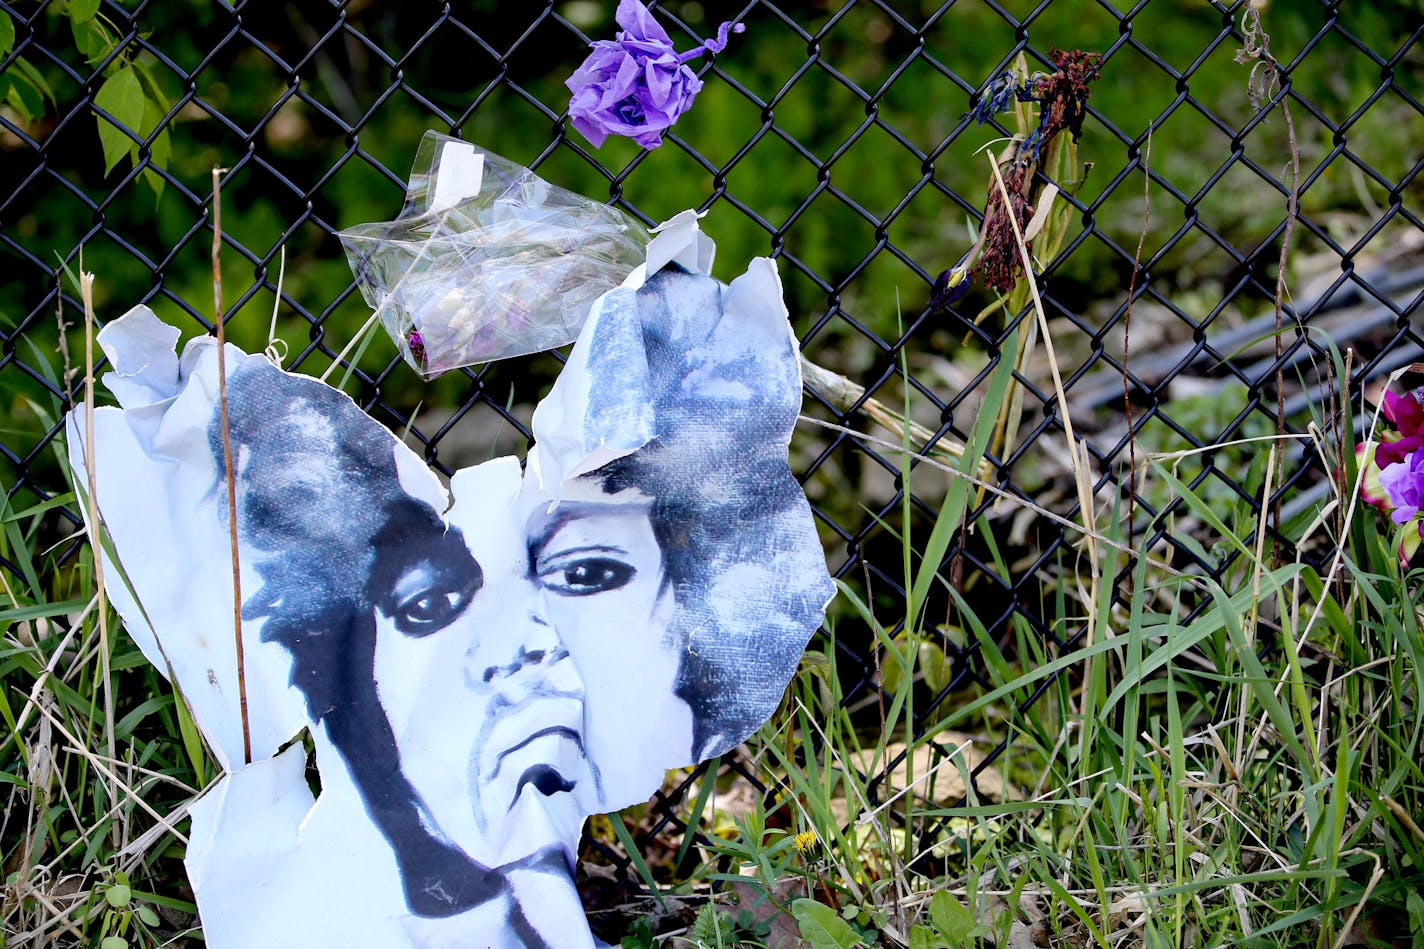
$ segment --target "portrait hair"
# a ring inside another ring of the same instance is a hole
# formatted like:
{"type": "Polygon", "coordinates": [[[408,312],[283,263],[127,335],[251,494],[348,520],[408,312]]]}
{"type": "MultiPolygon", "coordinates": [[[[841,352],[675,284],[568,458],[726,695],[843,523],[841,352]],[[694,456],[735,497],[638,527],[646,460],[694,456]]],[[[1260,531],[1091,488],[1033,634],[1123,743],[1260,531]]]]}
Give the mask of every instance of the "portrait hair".
{"type": "Polygon", "coordinates": [[[694,753],[700,758],[721,754],[744,739],[774,711],[803,651],[807,637],[819,625],[830,590],[823,554],[814,532],[807,529],[811,514],[803,490],[788,467],[787,448],[801,401],[800,374],[789,334],[769,335],[762,327],[750,326],[726,305],[729,288],[714,279],[669,267],[654,275],[634,297],[644,356],[629,359],[626,333],[606,335],[625,344],[591,348],[590,413],[635,415],[657,434],[645,446],[589,474],[610,494],[634,487],[652,499],[651,522],[662,551],[665,574],[676,600],[671,632],[683,651],[676,692],[694,712],[694,753]],[[598,406],[599,394],[625,392],[629,361],[647,368],[639,406],[598,406]]]}
{"type": "MultiPolygon", "coordinates": [[[[802,397],[795,346],[778,299],[732,299],[737,288],[669,266],[655,274],[637,291],[613,291],[618,310],[589,342],[587,425],[611,432],[631,426],[650,435],[639,448],[585,476],[610,496],[634,488],[650,499],[649,520],[673,603],[663,641],[679,655],[674,692],[692,711],[691,747],[667,749],[681,764],[723,753],[752,733],[776,708],[832,591],[805,494],[788,467],[787,451],[802,397]]],[[[229,379],[229,431],[239,488],[239,528],[262,583],[243,603],[243,618],[263,620],[262,639],[283,645],[292,657],[292,682],[303,694],[311,721],[322,724],[349,765],[373,818],[399,853],[404,837],[426,842],[407,847],[409,860],[441,848],[421,821],[419,796],[401,771],[399,753],[375,684],[376,611],[392,612],[386,595],[412,558],[436,559],[463,571],[471,593],[481,584],[480,570],[458,530],[400,484],[393,436],[337,390],[261,362],[229,379]]],[[[216,410],[209,427],[210,450],[222,471],[222,435],[216,410]]]]}
{"type": "MultiPolygon", "coordinates": [[[[447,571],[462,571],[471,591],[480,584],[480,570],[457,529],[448,527],[438,512],[410,495],[399,482],[392,436],[342,393],[314,379],[291,375],[265,363],[249,363],[227,380],[228,430],[238,488],[238,523],[240,539],[260,554],[253,565],[263,584],[242,603],[243,620],[263,620],[262,640],[282,644],[292,658],[291,682],[302,692],[311,722],[321,725],[346,763],[369,816],[393,849],[409,908],[420,917],[451,916],[497,897],[508,888],[502,875],[476,863],[427,824],[422,800],[402,769],[396,738],[380,700],[375,679],[376,616],[401,568],[415,557],[440,562],[447,571]]],[[[209,446],[221,474],[225,468],[220,411],[215,408],[209,426],[209,446]]]]}

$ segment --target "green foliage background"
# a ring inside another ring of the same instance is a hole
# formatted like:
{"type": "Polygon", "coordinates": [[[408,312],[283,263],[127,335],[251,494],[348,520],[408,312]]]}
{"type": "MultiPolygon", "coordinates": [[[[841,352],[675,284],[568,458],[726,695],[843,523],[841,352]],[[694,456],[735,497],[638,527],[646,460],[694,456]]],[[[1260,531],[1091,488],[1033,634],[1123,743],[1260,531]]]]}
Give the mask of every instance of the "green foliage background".
{"type": "MultiPolygon", "coordinates": [[[[286,293],[312,314],[330,313],[329,336],[337,343],[358,324],[360,301],[341,301],[351,281],[337,244],[324,230],[394,216],[415,144],[425,128],[450,129],[431,105],[456,119],[458,133],[518,162],[535,162],[550,181],[598,197],[617,196],[656,221],[689,206],[711,206],[706,227],[719,243],[720,273],[731,276],[754,254],[782,254],[793,319],[830,361],[863,370],[881,357],[850,324],[851,319],[884,340],[895,335],[895,301],[912,314],[925,302],[930,277],[959,257],[987,182],[985,160],[974,153],[994,136],[986,129],[959,130],[972,93],[913,55],[918,47],[972,86],[981,84],[1016,52],[1017,30],[984,2],[891,4],[910,25],[933,24],[916,38],[871,4],[783,3],[784,16],[811,34],[834,22],[822,42],[807,42],[770,10],[755,4],[718,67],[766,106],[714,75],[672,142],[649,154],[622,140],[594,152],[579,138],[549,150],[559,124],[497,77],[507,77],[556,114],[567,101],[562,82],[584,53],[571,31],[531,7],[458,3],[450,12],[500,51],[520,40],[503,63],[440,16],[438,8],[356,2],[339,11],[298,6],[244,7],[240,25],[210,57],[209,45],[234,29],[234,15],[209,3],[145,3],[136,28],[150,52],[128,45],[106,60],[62,15],[66,4],[15,5],[43,43],[82,76],[96,59],[102,64],[89,84],[104,89],[118,74],[144,77],[140,134],[153,132],[157,105],[170,107],[148,153],[179,185],[160,194],[136,184],[127,160],[105,175],[83,87],[29,44],[0,75],[23,100],[26,72],[39,72],[53,96],[22,128],[41,145],[43,172],[11,196],[2,223],[12,240],[1,300],[10,321],[22,320],[54,285],[55,253],[71,261],[83,247],[86,267],[100,274],[101,317],[153,295],[161,317],[193,324],[182,311],[211,315],[208,235],[198,228],[214,164],[235,169],[225,183],[224,231],[265,264],[228,253],[225,276],[239,344],[264,344],[275,249],[288,248],[286,293]],[[361,34],[320,40],[340,19],[361,34]],[[823,182],[841,191],[864,212],[817,188],[823,182]],[[617,177],[612,182],[579,151],[587,151],[617,177]],[[877,97],[871,108],[846,83],[877,97]],[[882,237],[900,253],[876,253],[882,237]],[[79,195],[103,204],[96,214],[79,195]]],[[[1238,143],[1192,108],[1198,102],[1238,130],[1255,114],[1245,96],[1246,68],[1231,61],[1238,43],[1218,36],[1228,15],[1198,0],[1156,0],[1137,13],[1093,91],[1093,106],[1128,139],[1141,139],[1152,122],[1152,164],[1226,242],[1248,251],[1283,217],[1283,196],[1240,163],[1198,196],[1237,146],[1268,173],[1280,176],[1285,156],[1282,123],[1257,124],[1238,143]],[[1168,65],[1148,64],[1144,48],[1168,65]]],[[[1388,92],[1337,137],[1298,107],[1303,168],[1308,176],[1338,138],[1390,182],[1402,182],[1418,158],[1419,115],[1388,92]]],[[[1351,117],[1381,85],[1381,67],[1332,33],[1292,70],[1293,87],[1337,125],[1351,117]]],[[[1141,225],[1139,187],[1103,196],[1127,158],[1127,146],[1100,122],[1089,121],[1081,152],[1096,165],[1082,196],[1101,235],[1130,248],[1141,225]]],[[[1004,9],[1033,19],[1023,31],[1036,48],[1109,49],[1121,41],[1119,22],[1100,4],[1008,2],[1004,9]]],[[[1055,276],[1054,295],[1070,307],[1122,292],[1125,263],[1095,238],[1070,252],[1055,276]]],[[[1388,190],[1339,161],[1309,182],[1301,208],[1314,218],[1389,200],[1388,190]]],[[[1312,0],[1276,0],[1265,12],[1276,57],[1288,64],[1328,15],[1312,0]]],[[[1342,26],[1387,57],[1402,40],[1398,12],[1379,4],[1350,4],[1338,10],[1342,26]]],[[[1193,240],[1156,268],[1187,286],[1222,278],[1233,262],[1193,240]]],[[[573,1],[556,9],[595,38],[611,34],[612,5],[573,1]]],[[[670,3],[665,8],[705,35],[734,10],[726,4],[670,3]]],[[[1182,225],[1181,207],[1163,194],[1147,252],[1182,225]]],[[[33,149],[10,133],[3,144],[11,171],[35,166],[33,149]]],[[[951,348],[930,330],[922,344],[951,348]]],[[[1419,68],[1417,49],[1397,69],[1419,68]]],[[[377,346],[373,367],[391,351],[377,346]]]]}
{"type": "MultiPolygon", "coordinates": [[[[571,25],[593,38],[611,35],[614,3],[562,2],[553,10],[484,1],[442,7],[370,3],[247,4],[238,15],[214,3],[53,1],[0,12],[16,35],[0,73],[0,180],[12,183],[0,207],[0,321],[6,335],[0,373],[0,437],[20,461],[0,461],[0,481],[58,487],[59,472],[39,447],[48,436],[26,404],[44,393],[35,367],[59,359],[55,313],[60,259],[97,273],[98,317],[107,321],[142,301],[191,334],[212,320],[209,209],[213,166],[232,169],[223,182],[223,279],[231,339],[250,350],[266,345],[281,249],[287,259],[277,326],[300,370],[320,374],[368,317],[332,230],[395,216],[415,146],[425,129],[451,130],[580,193],[621,201],[653,222],[695,205],[719,247],[717,274],[729,279],[757,254],[779,257],[792,320],[811,358],[902,402],[891,345],[910,326],[910,372],[942,359],[972,379],[991,356],[956,317],[927,314],[929,282],[969,247],[989,181],[983,148],[1000,134],[965,119],[974,89],[1010,62],[1022,44],[1109,52],[1079,153],[1093,164],[1070,230],[1094,229],[1048,266],[1050,306],[1097,321],[1121,304],[1142,219],[1141,179],[1131,162],[1151,129],[1151,167],[1179,196],[1156,184],[1144,257],[1152,280],[1195,320],[1209,315],[1242,269],[1218,240],[1267,268],[1276,258],[1268,239],[1284,218],[1285,195],[1262,174],[1286,178],[1285,125],[1258,121],[1245,93],[1248,67],[1235,63],[1234,11],[1198,0],[1153,0],[1123,24],[1104,3],[1008,1],[1001,12],[982,0],[845,4],[808,0],[773,5],[671,2],[659,9],[703,37],[734,14],[748,25],[716,63],[696,104],[664,147],[648,153],[621,139],[594,151],[575,132],[561,140],[566,78],[587,50],[571,25]],[[132,136],[95,115],[86,94],[136,123],[132,136]]],[[[1332,11],[1312,0],[1275,0],[1264,11],[1274,54],[1290,68],[1292,89],[1341,130],[1334,132],[1298,104],[1295,110],[1304,176],[1301,211],[1348,247],[1385,208],[1418,202],[1421,115],[1384,82],[1421,76],[1418,45],[1396,57],[1412,15],[1404,4],[1344,4],[1332,11]],[[1330,16],[1363,46],[1399,60],[1382,67],[1333,30],[1296,60],[1330,16]],[[1387,183],[1343,157],[1320,164],[1342,145],[1387,183]]],[[[365,405],[384,400],[386,423],[402,428],[417,409],[452,411],[478,394],[524,418],[559,366],[546,354],[422,384],[383,338],[366,347],[348,389],[365,405]]],[[[817,500],[854,520],[863,474],[846,468],[817,500]]],[[[1249,286],[1231,304],[1241,319],[1270,307],[1269,296],[1249,286]]],[[[1411,226],[1397,216],[1370,238],[1382,247],[1411,226]]],[[[1324,246],[1302,228],[1297,258],[1324,246]]],[[[957,310],[971,316],[989,301],[975,292],[957,310]]],[[[682,25],[670,25],[680,47],[694,43],[682,25]]],[[[1082,339],[1084,360],[1103,344],[1082,339]]],[[[77,299],[63,300],[73,326],[77,299]]]]}
{"type": "MultiPolygon", "coordinates": [[[[101,322],[145,301],[191,336],[212,320],[209,206],[213,166],[232,169],[223,182],[223,279],[231,339],[251,351],[267,344],[281,249],[287,256],[277,327],[296,369],[319,374],[368,318],[332,230],[395,215],[414,148],[426,128],[457,132],[577,192],[617,200],[655,222],[690,206],[704,208],[724,279],[763,253],[779,257],[792,319],[810,359],[864,383],[893,408],[905,403],[899,359],[932,395],[949,400],[955,376],[983,383],[1002,320],[994,316],[984,337],[966,335],[964,321],[990,301],[973,293],[951,315],[928,313],[929,282],[969,247],[989,175],[982,149],[1001,133],[966,122],[973,92],[1028,45],[1108,52],[1079,152],[1092,166],[1061,260],[1045,263],[1050,313],[1074,313],[1098,332],[1058,340],[1067,378],[1108,347],[1106,324],[1126,297],[1132,254],[1143,226],[1143,177],[1134,162],[1151,134],[1146,277],[1192,321],[1218,314],[1226,326],[1267,311],[1285,208],[1286,130],[1278,115],[1257,122],[1231,28],[1241,10],[1199,0],[1150,0],[1123,22],[1107,3],[1055,0],[749,3],[671,1],[658,8],[704,37],[734,14],[748,25],[706,75],[707,86],[672,138],[651,154],[618,140],[598,150],[563,130],[564,80],[586,53],[584,39],[611,36],[614,3],[571,0],[553,5],[498,3],[247,3],[238,11],[209,1],[12,0],[0,5],[0,484],[10,497],[0,544],[0,575],[19,577],[9,616],[16,624],[73,614],[93,591],[89,555],[38,501],[66,489],[53,449],[65,366],[83,363],[76,296],[60,289],[62,264],[95,272],[101,322]],[[129,127],[133,136],[94,113],[94,103],[129,127]],[[1264,279],[1234,294],[1246,270],[1264,279]],[[55,311],[72,326],[63,347],[55,311]],[[1222,244],[1251,259],[1244,269],[1222,244]]],[[[1424,130],[1419,110],[1390,84],[1420,94],[1424,69],[1417,4],[1270,0],[1262,13],[1275,55],[1289,70],[1304,181],[1301,214],[1346,250],[1342,271],[1419,232],[1400,211],[1419,209],[1424,130]]],[[[482,396],[461,425],[492,421],[496,405],[523,419],[559,368],[548,353],[421,383],[379,338],[365,349],[347,389],[398,429],[417,411],[449,413],[482,396]]],[[[157,673],[120,637],[111,655],[120,693],[113,734],[127,753],[198,787],[207,779],[201,750],[183,746],[184,721],[157,673]]],[[[819,508],[849,532],[871,523],[896,473],[826,462],[807,486],[819,508]]],[[[62,779],[79,804],[47,815],[54,852],[111,818],[102,783],[71,757],[62,779]]],[[[1235,386],[1170,407],[1204,441],[1215,441],[1247,396],[1235,386]]],[[[108,889],[91,920],[121,918],[129,905],[98,838],[70,862],[108,889]]],[[[24,696],[45,671],[34,648],[7,644],[0,658],[0,698],[24,696]]],[[[61,697],[69,721],[94,724],[104,678],[87,667],[61,697]]],[[[1025,728],[1051,761],[1069,686],[1060,681],[1025,728]]],[[[890,536],[876,563],[910,564],[924,512],[905,504],[902,538],[890,536]]],[[[1046,640],[1018,614],[1012,661],[1042,669],[1046,640]]],[[[144,858],[144,876],[182,889],[176,843],[144,858]]],[[[1249,522],[1255,513],[1236,493],[1202,491],[1197,505],[1249,522]]],[[[1183,448],[1179,434],[1160,424],[1142,433],[1144,451],[1183,448]]],[[[1037,605],[1056,633],[1078,622],[1061,600],[1037,605]]],[[[30,764],[0,744],[7,782],[19,788],[30,764]]],[[[1302,227],[1293,259],[1308,261],[1327,245],[1302,227]]],[[[803,470],[824,444],[802,430],[795,463],[803,470]]],[[[160,784],[151,799],[166,812],[189,792],[160,784]]],[[[1118,811],[1092,806],[1063,826],[1118,819],[1118,811]]],[[[1163,340],[1194,339],[1195,328],[1170,316],[1163,340]]],[[[1384,577],[1392,552],[1372,536],[1374,571],[1384,577]]],[[[876,624],[842,616],[842,643],[876,624]]],[[[915,643],[895,640],[884,656],[916,655],[915,643]]],[[[1122,840],[1123,821],[1098,830],[1101,841],[1122,840]]],[[[1334,632],[1344,643],[1363,623],[1342,620],[1334,632]]],[[[920,468],[915,493],[932,499],[935,489],[920,468]]],[[[867,614],[887,605],[879,590],[866,592],[867,614]]],[[[977,402],[956,421],[971,428],[977,402]]],[[[920,602],[918,616],[946,615],[920,602]]],[[[674,24],[680,47],[695,40],[674,24]]]]}

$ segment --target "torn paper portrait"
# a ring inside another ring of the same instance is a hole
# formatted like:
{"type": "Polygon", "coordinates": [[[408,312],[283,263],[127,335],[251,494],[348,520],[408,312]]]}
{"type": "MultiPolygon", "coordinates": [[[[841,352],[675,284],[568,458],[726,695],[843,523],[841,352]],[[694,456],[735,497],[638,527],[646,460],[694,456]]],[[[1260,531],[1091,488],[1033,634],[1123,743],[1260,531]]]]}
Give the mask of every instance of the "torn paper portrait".
{"type": "Polygon", "coordinates": [[[675,219],[649,246],[647,264],[596,302],[563,373],[534,415],[536,442],[525,467],[506,457],[455,473],[448,492],[412,451],[333,388],[228,347],[226,392],[240,571],[241,631],[252,763],[245,762],[228,527],[228,492],[215,341],[202,336],[174,355],[177,332],[140,307],[104,329],[99,338],[115,369],[104,380],[121,405],[95,410],[92,444],[85,440],[82,409],[69,417],[70,460],[82,485],[86,460],[97,468],[98,510],[118,561],[105,560],[117,606],[146,655],[175,680],[226,772],[193,807],[186,861],[210,946],[593,946],[572,877],[583,819],[646,800],[670,768],[686,766],[739,744],[774,710],[833,591],[807,502],[786,461],[801,394],[796,350],[772,261],[759,260],[728,286],[706,275],[712,248],[690,214],[675,219]],[[303,727],[314,746],[320,794],[309,787],[303,727]]]}

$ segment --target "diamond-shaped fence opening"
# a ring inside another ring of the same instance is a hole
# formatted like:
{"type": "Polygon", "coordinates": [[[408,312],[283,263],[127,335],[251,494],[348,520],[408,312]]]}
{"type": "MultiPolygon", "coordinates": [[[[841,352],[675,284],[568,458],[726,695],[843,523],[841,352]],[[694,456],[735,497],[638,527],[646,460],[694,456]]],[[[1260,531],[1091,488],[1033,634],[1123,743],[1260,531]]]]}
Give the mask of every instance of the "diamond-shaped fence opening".
{"type": "MultiPolygon", "coordinates": [[[[475,141],[570,189],[613,202],[649,224],[695,206],[719,244],[718,275],[731,276],[756,254],[775,257],[808,365],[806,406],[791,458],[812,500],[832,571],[889,618],[905,596],[900,525],[921,544],[951,481],[947,472],[973,426],[1011,331],[1037,340],[1013,372],[1019,400],[1009,435],[988,449],[970,522],[936,565],[1001,646],[1049,662],[1081,639],[1083,627],[1044,619],[1077,554],[1071,523],[1082,515],[1064,430],[1067,410],[1099,498],[1134,485],[1132,536],[1180,569],[1220,576],[1236,555],[1201,545],[1197,516],[1141,468],[1143,456],[1181,452],[1174,474],[1226,511],[1279,506],[1286,521],[1325,498],[1324,462],[1305,446],[1287,451],[1286,478],[1263,503],[1248,440],[1304,431],[1338,389],[1332,354],[1349,351],[1350,393],[1374,394],[1384,377],[1417,361],[1424,334],[1414,320],[1424,289],[1420,136],[1424,24],[1413,5],[1273,4],[1262,15],[1279,68],[1260,66],[1257,102],[1247,92],[1253,65],[1237,61],[1245,2],[1180,5],[959,0],[660,3],[655,8],[681,46],[707,36],[726,18],[748,26],[725,52],[696,65],[706,85],[694,109],[653,153],[621,140],[595,150],[568,127],[564,82],[593,38],[610,35],[613,3],[471,4],[462,8],[341,2],[203,4],[107,2],[93,23],[70,23],[65,5],[0,3],[16,38],[0,60],[0,413],[0,477],[11,505],[26,506],[67,490],[55,453],[58,414],[77,396],[78,299],[62,272],[79,264],[97,273],[100,321],[143,301],[190,334],[211,329],[212,167],[223,166],[223,275],[230,338],[251,351],[265,347],[274,320],[290,368],[330,376],[443,472],[528,447],[530,410],[562,365],[556,353],[461,370],[422,385],[382,339],[357,352],[349,344],[370,313],[354,289],[334,231],[395,214],[418,137],[430,127],[475,141]],[[931,283],[975,242],[992,185],[988,152],[1002,150],[1012,117],[979,127],[966,114],[987,81],[1021,55],[1032,72],[1050,69],[1053,48],[1105,53],[1077,154],[1092,170],[1062,191],[1063,241],[1036,262],[1048,336],[979,289],[944,311],[929,306],[931,283]],[[137,113],[102,108],[104,84],[126,69],[140,78],[146,105],[137,113]],[[1288,291],[1277,314],[1277,268],[1290,231],[1288,291]],[[1290,220],[1292,138],[1299,163],[1298,215],[1290,220]],[[907,439],[916,456],[906,481],[900,449],[907,439]]],[[[988,686],[977,641],[960,628],[938,586],[925,608],[949,671],[915,708],[923,727],[967,689],[988,686]]],[[[868,709],[880,686],[875,637],[847,611],[837,613],[834,652],[848,705],[868,709]]],[[[655,798],[640,843],[673,860],[699,778],[693,774],[655,798]]],[[[589,858],[612,865],[584,882],[590,904],[606,906],[638,889],[626,856],[594,840],[589,858]]],[[[34,543],[57,571],[76,555],[77,510],[62,505],[34,543]]],[[[982,777],[1014,736],[1009,735],[972,767],[982,777]]],[[[1014,699],[1027,709],[1047,686],[1014,699]]]]}

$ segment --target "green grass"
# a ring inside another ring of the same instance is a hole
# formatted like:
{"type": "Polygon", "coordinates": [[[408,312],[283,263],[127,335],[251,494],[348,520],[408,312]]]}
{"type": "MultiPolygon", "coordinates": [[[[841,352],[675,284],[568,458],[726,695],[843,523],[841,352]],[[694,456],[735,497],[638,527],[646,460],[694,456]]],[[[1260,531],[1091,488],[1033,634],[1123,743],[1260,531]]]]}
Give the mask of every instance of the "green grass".
{"type": "MultiPolygon", "coordinates": [[[[86,543],[66,564],[60,560],[84,533],[56,516],[60,508],[82,508],[83,485],[20,510],[0,502],[0,556],[19,567],[18,574],[0,571],[0,793],[7,799],[0,838],[3,859],[3,945],[101,945],[103,949],[155,945],[193,930],[197,915],[181,869],[185,809],[214,771],[183,705],[126,634],[97,587],[92,547],[86,543]]],[[[29,401],[27,406],[43,431],[53,428],[61,413],[57,400],[29,401]]],[[[51,443],[57,466],[64,468],[62,438],[51,443]]],[[[51,361],[41,355],[36,362],[53,381],[51,361]]]]}
{"type": "MultiPolygon", "coordinates": [[[[1180,502],[1167,526],[1225,564],[1216,578],[1171,566],[1164,546],[1132,549],[1119,500],[1096,503],[1097,518],[1077,530],[1077,553],[1045,571],[1040,615],[1057,636],[1093,626],[1092,640],[1057,649],[1018,615],[1008,634],[991,634],[939,565],[959,536],[975,485],[957,476],[929,532],[910,508],[881,527],[899,540],[907,596],[897,604],[846,582],[837,619],[809,653],[780,710],[745,752],[771,793],[739,798],[729,778],[705,781],[685,801],[711,841],[683,846],[685,880],[639,860],[640,873],[678,895],[714,895],[691,924],[699,939],[764,945],[789,932],[819,945],[1000,946],[1267,946],[1422,945],[1424,871],[1423,639],[1417,602],[1421,575],[1399,565],[1393,528],[1357,502],[1352,445],[1320,444],[1332,466],[1343,462],[1346,490],[1313,524],[1293,527],[1299,548],[1334,551],[1317,567],[1269,545],[1252,504],[1195,491],[1173,474],[1176,453],[1147,454],[1142,486],[1180,502]],[[847,706],[834,638],[859,624],[871,632],[885,692],[847,706]],[[983,684],[938,696],[952,669],[945,642],[966,646],[983,684]],[[970,773],[1004,737],[1010,748],[970,781],[970,773]]],[[[33,945],[37,939],[144,946],[180,939],[196,921],[181,867],[185,807],[213,773],[169,687],[120,633],[103,653],[91,549],[59,565],[78,532],[56,532],[54,515],[74,494],[0,512],[0,554],[22,569],[1,573],[0,752],[7,945],[33,945]]],[[[1002,419],[984,410],[953,468],[973,473],[1002,419]]],[[[979,518],[974,527],[1006,575],[1004,519],[979,518]]],[[[1263,462],[1243,475],[1249,497],[1266,496],[1273,465],[1263,462]]],[[[1012,384],[1007,359],[987,383],[998,406],[1012,384]]],[[[913,457],[902,442],[907,485],[939,459],[913,457]]],[[[41,425],[53,425],[57,405],[31,405],[41,425]]],[[[645,924],[631,943],[657,939],[645,924]]],[[[615,819],[612,839],[633,839],[615,819]]]]}
{"type": "MultiPolygon", "coordinates": [[[[910,725],[917,691],[944,674],[935,625],[922,619],[916,583],[900,610],[887,614],[846,589],[846,597],[876,634],[888,693],[856,714],[844,708],[831,641],[795,683],[791,704],[751,745],[763,780],[779,794],[732,821],[709,810],[697,815],[713,836],[703,881],[749,881],[788,915],[793,897],[816,898],[843,912],[845,937],[909,946],[1424,946],[1424,838],[1419,815],[1424,814],[1424,643],[1418,612],[1420,573],[1400,567],[1392,528],[1348,494],[1300,543],[1327,540],[1337,552],[1320,570],[1261,543],[1259,518],[1244,501],[1228,511],[1172,478],[1168,460],[1153,458],[1145,477],[1184,502],[1181,529],[1195,529],[1203,546],[1236,554],[1219,581],[1170,569],[1160,547],[1121,554],[1118,512],[1106,512],[1098,524],[1101,577],[1116,578],[1117,596],[1085,601],[1091,585],[1084,562],[1061,577],[1062,596],[1042,605],[1056,629],[1077,629],[1097,610],[1096,642],[1054,652],[1020,620],[1016,642],[995,641],[962,603],[957,611],[989,684],[952,694],[917,737],[910,725]],[[923,762],[962,776],[936,792],[903,770],[869,796],[869,780],[884,778],[892,742],[924,750],[923,762]],[[962,739],[986,748],[1011,735],[1012,748],[991,767],[1008,793],[980,794],[961,780],[969,766],[962,739]],[[809,858],[790,842],[810,830],[823,847],[809,858]],[[909,630],[894,641],[887,632],[908,616],[909,630]]],[[[934,530],[957,526],[959,515],[952,497],[934,530]]],[[[1265,489],[1263,464],[1247,486],[1258,498],[1265,489]]],[[[1352,458],[1350,446],[1322,446],[1334,458],[1352,458]]],[[[930,564],[943,553],[930,536],[930,564]]]]}

